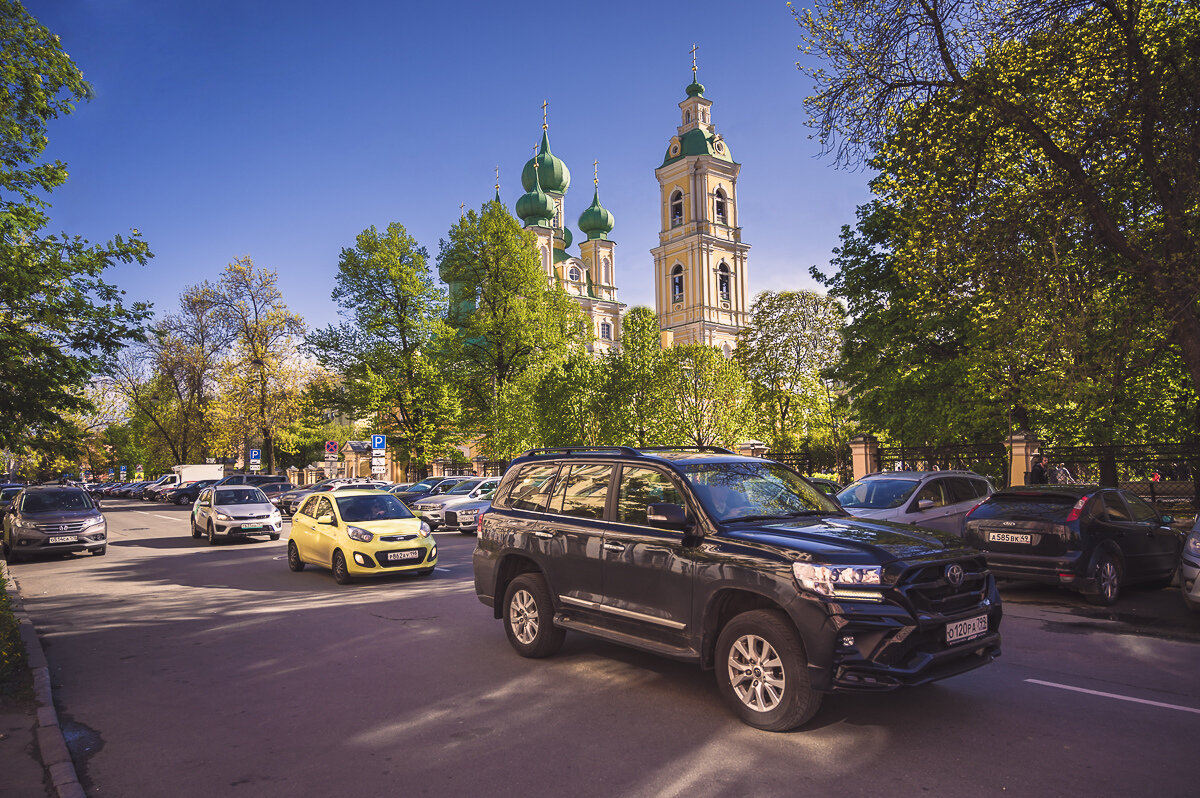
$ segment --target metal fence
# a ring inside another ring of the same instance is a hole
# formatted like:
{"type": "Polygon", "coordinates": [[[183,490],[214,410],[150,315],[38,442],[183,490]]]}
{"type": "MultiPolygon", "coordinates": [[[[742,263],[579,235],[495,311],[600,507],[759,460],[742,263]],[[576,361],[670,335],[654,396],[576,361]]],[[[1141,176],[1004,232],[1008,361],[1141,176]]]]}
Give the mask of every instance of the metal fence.
{"type": "Polygon", "coordinates": [[[839,446],[831,445],[804,446],[800,450],[786,452],[772,451],[765,453],[765,457],[782,463],[803,475],[810,476],[817,474],[831,475],[843,485],[853,482],[852,457],[849,445],[839,446]]]}
{"type": "Polygon", "coordinates": [[[996,488],[1007,487],[1009,480],[1009,455],[1004,443],[935,446],[908,446],[882,447],[878,449],[874,471],[901,470],[922,471],[941,470],[968,470],[989,478],[996,488]]]}
{"type": "Polygon", "coordinates": [[[1194,511],[1197,507],[1197,496],[1200,489],[1200,444],[1145,444],[1141,445],[1081,447],[1043,447],[1041,453],[1047,460],[1047,479],[1052,483],[1085,483],[1127,489],[1165,510],[1180,511],[1194,511]]]}
{"type": "Polygon", "coordinates": [[[481,476],[490,477],[499,477],[503,476],[509,464],[509,460],[490,460],[488,461],[483,461],[481,465],[481,476]]]}

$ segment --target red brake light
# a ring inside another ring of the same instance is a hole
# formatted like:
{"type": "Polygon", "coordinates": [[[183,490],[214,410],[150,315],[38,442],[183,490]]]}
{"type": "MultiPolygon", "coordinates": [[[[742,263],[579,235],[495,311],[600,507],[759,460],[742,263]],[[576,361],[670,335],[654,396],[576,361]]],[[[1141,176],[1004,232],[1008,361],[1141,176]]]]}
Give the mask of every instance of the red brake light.
{"type": "Polygon", "coordinates": [[[969,518],[981,505],[987,501],[987,497],[978,502],[967,512],[964,519],[969,518]]]}
{"type": "Polygon", "coordinates": [[[1078,520],[1082,512],[1088,501],[1089,497],[1085,496],[1078,500],[1069,512],[1065,522],[1069,523],[1078,520]]]}

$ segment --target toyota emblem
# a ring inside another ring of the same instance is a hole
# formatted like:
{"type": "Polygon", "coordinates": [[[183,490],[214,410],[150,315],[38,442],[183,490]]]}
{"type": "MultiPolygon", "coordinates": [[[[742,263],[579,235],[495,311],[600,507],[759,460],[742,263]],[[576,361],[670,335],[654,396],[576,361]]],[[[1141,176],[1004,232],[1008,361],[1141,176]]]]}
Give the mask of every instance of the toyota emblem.
{"type": "Polygon", "coordinates": [[[965,574],[964,570],[961,565],[955,564],[951,564],[946,567],[945,572],[945,579],[953,586],[959,586],[963,583],[965,574]]]}

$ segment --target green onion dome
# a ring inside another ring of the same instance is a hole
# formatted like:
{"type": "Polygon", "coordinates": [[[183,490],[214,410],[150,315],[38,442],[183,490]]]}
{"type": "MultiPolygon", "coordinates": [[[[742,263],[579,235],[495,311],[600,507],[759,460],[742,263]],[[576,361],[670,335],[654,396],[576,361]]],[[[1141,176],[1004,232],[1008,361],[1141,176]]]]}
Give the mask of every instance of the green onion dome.
{"type": "Polygon", "coordinates": [[[573,239],[573,235],[570,230],[570,229],[564,226],[561,232],[561,239],[563,242],[563,248],[565,249],[571,246],[573,239]]]}
{"type": "Polygon", "coordinates": [[[607,239],[607,235],[612,231],[615,221],[612,213],[600,205],[597,188],[594,194],[593,202],[581,215],[578,222],[581,231],[587,234],[588,239],[607,239]]]}
{"type": "Polygon", "coordinates": [[[547,227],[556,214],[557,208],[556,202],[542,190],[535,170],[533,184],[530,190],[519,198],[516,204],[517,214],[527,226],[536,224],[547,227]]]}
{"type": "Polygon", "coordinates": [[[702,97],[705,89],[705,87],[697,81],[694,81],[686,87],[686,94],[690,97],[702,97]]]}
{"type": "Polygon", "coordinates": [[[532,191],[535,181],[535,175],[543,190],[554,193],[565,194],[570,184],[570,174],[564,162],[552,154],[548,140],[548,133],[544,129],[539,153],[525,164],[521,176],[522,184],[526,191],[532,191]]]}

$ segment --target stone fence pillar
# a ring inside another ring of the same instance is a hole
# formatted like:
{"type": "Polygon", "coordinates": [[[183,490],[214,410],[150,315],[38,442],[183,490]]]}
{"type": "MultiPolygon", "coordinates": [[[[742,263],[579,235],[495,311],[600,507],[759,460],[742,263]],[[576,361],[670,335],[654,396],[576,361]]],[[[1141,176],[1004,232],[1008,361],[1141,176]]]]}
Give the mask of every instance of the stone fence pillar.
{"type": "Polygon", "coordinates": [[[853,478],[857,480],[878,469],[878,456],[879,444],[878,439],[868,433],[864,433],[853,437],[849,442],[852,452],[853,478]]]}
{"type": "Polygon", "coordinates": [[[1009,486],[1022,486],[1026,484],[1026,478],[1031,466],[1032,457],[1038,450],[1041,444],[1038,438],[1033,433],[1026,431],[1019,431],[1009,435],[1007,442],[1010,460],[1009,486]]]}

